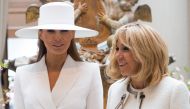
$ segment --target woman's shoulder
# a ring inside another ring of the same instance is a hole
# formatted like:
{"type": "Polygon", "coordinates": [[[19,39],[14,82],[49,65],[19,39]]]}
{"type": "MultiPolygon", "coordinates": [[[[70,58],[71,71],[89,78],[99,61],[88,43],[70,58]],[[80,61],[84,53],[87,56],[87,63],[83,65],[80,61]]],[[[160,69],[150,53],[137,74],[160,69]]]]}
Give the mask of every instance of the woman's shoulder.
{"type": "Polygon", "coordinates": [[[99,68],[99,64],[98,63],[90,62],[84,61],[86,62],[82,61],[78,61],[80,62],[76,62],[79,67],[86,67],[87,69],[94,68],[99,68]]]}
{"type": "Polygon", "coordinates": [[[17,67],[16,72],[21,71],[27,69],[25,70],[30,69],[37,63],[32,63],[34,64],[28,64],[20,66],[17,67]]]}
{"type": "Polygon", "coordinates": [[[78,71],[84,76],[82,77],[92,78],[90,77],[97,78],[95,77],[99,78],[101,77],[100,74],[101,76],[100,68],[98,64],[97,63],[85,62],[77,62],[77,67],[76,65],[77,71],[78,71]]]}
{"type": "Polygon", "coordinates": [[[110,87],[110,89],[120,89],[124,87],[126,87],[126,86],[128,83],[129,79],[127,78],[122,78],[118,80],[113,83],[110,87]]]}
{"type": "Polygon", "coordinates": [[[188,91],[188,89],[186,85],[183,81],[175,79],[175,78],[168,76],[166,77],[164,77],[160,82],[158,85],[158,89],[159,88],[163,90],[178,90],[179,88],[179,90],[183,89],[188,91]]]}
{"type": "Polygon", "coordinates": [[[99,72],[100,72],[100,68],[98,64],[97,63],[89,62],[76,62],[76,65],[75,63],[77,70],[78,68],[78,71],[89,74],[95,73],[96,71],[96,73],[99,72]]]}
{"type": "Polygon", "coordinates": [[[124,94],[125,94],[127,90],[126,91],[126,86],[128,83],[128,79],[124,78],[126,79],[123,78],[119,80],[118,80],[112,84],[109,88],[108,95],[110,97],[107,97],[111,100],[109,101],[119,101],[123,95],[124,94]]]}
{"type": "Polygon", "coordinates": [[[156,91],[158,91],[158,94],[163,93],[170,98],[170,104],[171,108],[176,107],[177,107],[181,109],[190,109],[190,105],[189,103],[190,97],[190,93],[185,83],[184,82],[171,77],[167,77],[163,78],[162,82],[161,80],[162,89],[156,91]]]}
{"type": "Polygon", "coordinates": [[[175,78],[168,76],[167,76],[163,78],[160,83],[165,85],[172,86],[179,86],[177,85],[185,84],[183,81],[175,79],[175,78]]]}
{"type": "Polygon", "coordinates": [[[41,62],[37,62],[35,63],[29,64],[17,67],[16,71],[16,75],[18,72],[19,74],[24,73],[25,75],[28,71],[29,72],[37,70],[40,70],[37,68],[44,68],[41,66],[44,66],[39,63],[41,62]]]}

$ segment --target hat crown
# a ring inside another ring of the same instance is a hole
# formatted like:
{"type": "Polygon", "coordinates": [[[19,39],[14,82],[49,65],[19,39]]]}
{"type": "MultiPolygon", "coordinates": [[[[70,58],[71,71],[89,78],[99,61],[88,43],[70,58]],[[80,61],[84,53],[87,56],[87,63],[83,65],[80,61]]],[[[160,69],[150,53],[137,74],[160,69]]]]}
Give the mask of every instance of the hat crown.
{"type": "Polygon", "coordinates": [[[53,3],[49,3],[44,5],[40,7],[40,13],[38,21],[38,25],[42,25],[57,24],[63,24],[74,25],[74,9],[72,5],[71,7],[71,4],[60,2],[51,2],[53,3]]]}
{"type": "Polygon", "coordinates": [[[38,38],[39,34],[39,30],[41,29],[45,29],[62,30],[74,30],[75,32],[75,37],[78,38],[82,38],[96,36],[98,35],[98,32],[94,30],[78,26],[77,27],[74,23],[74,11],[73,4],[70,2],[51,2],[46,4],[45,4],[40,7],[40,13],[38,21],[38,25],[36,26],[28,27],[17,30],[15,34],[16,36],[26,38],[38,38]]]}

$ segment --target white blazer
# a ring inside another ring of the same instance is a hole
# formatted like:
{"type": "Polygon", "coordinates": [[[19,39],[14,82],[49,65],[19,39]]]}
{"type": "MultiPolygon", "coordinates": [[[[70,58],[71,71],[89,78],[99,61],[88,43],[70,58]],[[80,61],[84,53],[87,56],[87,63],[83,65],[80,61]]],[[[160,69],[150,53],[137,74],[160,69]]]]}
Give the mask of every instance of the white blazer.
{"type": "MultiPolygon", "coordinates": [[[[142,102],[141,109],[190,109],[190,93],[188,90],[186,85],[182,82],[170,77],[164,77],[160,82],[159,84],[153,87],[148,87],[142,90],[145,96],[145,97],[142,102]]],[[[139,109],[140,101],[140,93],[136,98],[131,94],[128,92],[126,88],[128,84],[129,79],[127,78],[128,79],[123,79],[119,80],[111,85],[109,90],[107,104],[107,109],[116,109],[115,107],[119,104],[123,95],[125,94],[126,96],[124,100],[123,105],[124,106],[122,109],[139,109]],[[129,99],[132,98],[133,100],[129,99]]],[[[121,105],[123,104],[121,104],[119,109],[121,109],[121,105]]]]}
{"type": "Polygon", "coordinates": [[[103,90],[99,67],[97,64],[93,63],[81,62],[77,62],[73,60],[70,56],[67,56],[67,58],[54,87],[51,92],[50,88],[47,69],[45,62],[45,58],[43,57],[39,62],[32,64],[23,66],[18,68],[16,72],[14,88],[14,109],[103,109],[103,90]]]}

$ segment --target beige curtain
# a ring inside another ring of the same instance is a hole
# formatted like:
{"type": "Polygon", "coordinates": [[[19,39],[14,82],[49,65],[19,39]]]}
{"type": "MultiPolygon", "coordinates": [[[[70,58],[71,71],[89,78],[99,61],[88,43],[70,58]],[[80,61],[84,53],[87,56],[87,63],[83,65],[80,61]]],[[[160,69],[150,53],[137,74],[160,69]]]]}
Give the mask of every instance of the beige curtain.
{"type": "MultiPolygon", "coordinates": [[[[0,60],[2,60],[4,56],[5,52],[6,42],[6,34],[7,28],[6,30],[7,26],[7,22],[6,18],[7,20],[8,10],[8,0],[0,0],[0,60]]],[[[0,79],[0,109],[4,109],[4,107],[2,105],[3,97],[2,92],[1,81],[0,79]]],[[[1,75],[2,76],[0,73],[0,78],[1,80],[1,75]]]]}

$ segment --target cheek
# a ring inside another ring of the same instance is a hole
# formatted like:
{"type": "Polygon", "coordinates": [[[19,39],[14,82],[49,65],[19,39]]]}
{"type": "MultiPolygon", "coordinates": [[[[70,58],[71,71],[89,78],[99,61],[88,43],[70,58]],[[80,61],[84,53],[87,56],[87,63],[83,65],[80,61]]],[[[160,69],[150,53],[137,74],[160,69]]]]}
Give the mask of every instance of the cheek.
{"type": "Polygon", "coordinates": [[[72,40],[74,38],[75,34],[74,32],[71,32],[68,37],[72,40]]]}
{"type": "Polygon", "coordinates": [[[63,41],[64,39],[66,43],[70,44],[71,42],[74,38],[73,34],[70,34],[65,37],[62,38],[64,38],[63,41]]]}
{"type": "Polygon", "coordinates": [[[47,37],[45,36],[47,36],[44,32],[40,32],[39,35],[39,39],[40,39],[44,42],[48,41],[47,40],[47,37]]]}
{"type": "Polygon", "coordinates": [[[69,37],[65,38],[64,37],[63,41],[68,44],[70,45],[71,42],[73,38],[69,37]]]}
{"type": "Polygon", "coordinates": [[[134,62],[133,61],[132,69],[135,74],[139,71],[140,67],[140,63],[134,62]]]}
{"type": "Polygon", "coordinates": [[[46,47],[47,47],[49,41],[48,40],[48,39],[43,36],[40,37],[40,38],[43,42],[46,47]]]}

